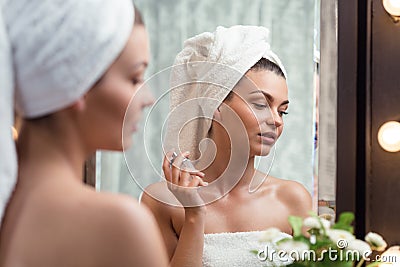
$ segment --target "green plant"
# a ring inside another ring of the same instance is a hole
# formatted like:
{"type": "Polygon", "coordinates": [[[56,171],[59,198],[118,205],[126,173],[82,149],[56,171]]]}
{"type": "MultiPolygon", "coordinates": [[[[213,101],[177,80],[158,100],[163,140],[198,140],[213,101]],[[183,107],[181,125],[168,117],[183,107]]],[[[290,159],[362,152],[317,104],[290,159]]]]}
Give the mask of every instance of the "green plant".
{"type": "MultiPolygon", "coordinates": [[[[317,266],[332,267],[343,267],[362,266],[366,259],[370,257],[373,250],[382,251],[386,248],[387,244],[379,234],[373,233],[368,233],[365,238],[365,241],[357,239],[353,234],[354,230],[352,224],[354,220],[354,214],[350,212],[345,212],[340,215],[338,221],[331,226],[330,222],[313,214],[309,217],[303,220],[302,218],[294,216],[289,216],[289,222],[293,230],[293,238],[284,238],[276,242],[272,241],[279,235],[280,231],[275,228],[267,229],[264,233],[264,237],[260,240],[267,244],[272,251],[280,258],[282,264],[277,264],[281,266],[285,265],[295,267],[317,266]],[[306,233],[302,230],[308,229],[306,233]]],[[[373,262],[365,266],[369,267],[377,266],[379,262],[373,262]]],[[[276,261],[269,261],[268,266],[276,266],[276,261]]],[[[257,256],[261,259],[260,255],[266,251],[257,251],[257,256]]],[[[264,255],[265,260],[272,255],[269,250],[270,255],[264,255]]]]}

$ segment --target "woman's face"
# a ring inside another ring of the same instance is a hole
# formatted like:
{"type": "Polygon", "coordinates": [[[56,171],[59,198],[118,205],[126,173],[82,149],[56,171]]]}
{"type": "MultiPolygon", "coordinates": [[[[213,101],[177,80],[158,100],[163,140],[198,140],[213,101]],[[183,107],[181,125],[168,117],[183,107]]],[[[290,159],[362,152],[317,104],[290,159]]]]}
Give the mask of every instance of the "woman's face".
{"type": "Polygon", "coordinates": [[[233,91],[233,97],[223,102],[228,106],[237,114],[246,130],[248,136],[251,156],[259,155],[264,156],[268,154],[282,132],[284,123],[283,118],[288,108],[288,90],[286,80],[282,77],[270,71],[264,70],[251,71],[251,70],[246,73],[245,77],[237,84],[233,91]]]}
{"type": "Polygon", "coordinates": [[[153,97],[147,88],[141,87],[143,83],[143,77],[149,61],[149,50],[148,37],[144,26],[140,25],[135,25],[127,43],[120,55],[107,71],[100,81],[92,88],[86,96],[86,102],[87,110],[85,122],[89,128],[90,135],[89,139],[93,147],[98,149],[119,150],[130,147],[132,141],[131,136],[137,129],[137,124],[141,117],[142,110],[147,106],[153,103],[153,97]],[[124,136],[122,143],[122,135],[124,136]]]}

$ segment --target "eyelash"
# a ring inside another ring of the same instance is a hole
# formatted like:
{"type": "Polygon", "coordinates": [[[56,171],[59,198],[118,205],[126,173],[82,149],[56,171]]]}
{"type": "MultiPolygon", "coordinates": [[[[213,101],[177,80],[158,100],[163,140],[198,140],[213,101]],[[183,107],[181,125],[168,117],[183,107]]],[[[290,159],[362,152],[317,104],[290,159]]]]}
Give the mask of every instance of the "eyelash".
{"type": "Polygon", "coordinates": [[[265,109],[269,106],[262,104],[261,104],[253,103],[254,106],[258,109],[265,109]]]}
{"type": "MultiPolygon", "coordinates": [[[[253,104],[256,108],[261,110],[264,109],[268,108],[268,105],[253,103],[253,104]]],[[[279,111],[279,116],[282,117],[284,116],[282,115],[288,115],[289,113],[285,111],[279,111]]]]}

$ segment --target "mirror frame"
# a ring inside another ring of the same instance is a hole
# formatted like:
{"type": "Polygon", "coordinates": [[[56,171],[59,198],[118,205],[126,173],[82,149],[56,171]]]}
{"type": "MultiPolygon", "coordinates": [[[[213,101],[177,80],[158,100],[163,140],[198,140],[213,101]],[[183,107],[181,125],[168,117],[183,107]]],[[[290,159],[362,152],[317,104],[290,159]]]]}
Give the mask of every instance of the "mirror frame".
{"type": "Polygon", "coordinates": [[[336,187],[337,163],[336,159],[337,147],[337,137],[336,133],[337,125],[337,100],[338,50],[337,43],[338,39],[337,24],[338,19],[337,8],[337,0],[324,1],[320,0],[320,72],[319,101],[318,143],[319,150],[318,153],[318,201],[326,201],[333,202],[334,209],[336,205],[336,187]],[[326,192],[328,187],[333,192],[326,192]]]}
{"type": "Polygon", "coordinates": [[[366,176],[370,171],[371,166],[367,162],[370,157],[369,145],[371,141],[370,124],[371,120],[370,107],[370,69],[371,49],[369,40],[371,39],[371,0],[364,1],[348,0],[338,0],[338,6],[338,80],[337,121],[337,187],[336,191],[337,213],[351,210],[355,215],[355,234],[357,238],[363,238],[366,231],[367,216],[366,201],[366,176]]]}

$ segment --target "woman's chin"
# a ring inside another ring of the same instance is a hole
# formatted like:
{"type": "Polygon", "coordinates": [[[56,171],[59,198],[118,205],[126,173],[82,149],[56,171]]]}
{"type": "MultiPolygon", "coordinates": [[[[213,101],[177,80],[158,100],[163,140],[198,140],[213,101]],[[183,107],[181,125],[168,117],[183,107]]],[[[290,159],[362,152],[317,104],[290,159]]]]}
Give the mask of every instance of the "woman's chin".
{"type": "Polygon", "coordinates": [[[264,146],[258,147],[259,148],[253,150],[250,154],[254,156],[268,156],[270,154],[272,146],[271,148],[271,146],[267,146],[263,145],[264,146]]]}
{"type": "Polygon", "coordinates": [[[262,150],[259,156],[268,156],[270,153],[270,149],[265,150],[267,149],[263,150],[263,152],[262,150]]]}
{"type": "Polygon", "coordinates": [[[131,148],[133,144],[133,140],[132,139],[134,138],[126,138],[128,139],[124,139],[122,146],[120,149],[120,150],[124,151],[129,149],[131,148]]]}
{"type": "Polygon", "coordinates": [[[128,139],[121,140],[120,138],[118,141],[114,139],[114,142],[109,142],[108,144],[104,144],[101,146],[97,147],[97,150],[105,150],[118,152],[122,152],[131,148],[133,142],[132,138],[128,138],[128,139]]]}
{"type": "Polygon", "coordinates": [[[110,145],[97,147],[96,151],[97,150],[104,150],[109,151],[122,152],[127,149],[129,149],[130,145],[122,145],[122,143],[120,143],[118,144],[110,145]]]}
{"type": "Polygon", "coordinates": [[[120,148],[124,151],[132,148],[132,146],[134,143],[134,137],[136,130],[136,128],[134,127],[131,129],[135,128],[135,130],[134,131],[130,131],[126,130],[129,128],[124,128],[123,135],[121,142],[122,148],[120,148]]]}

